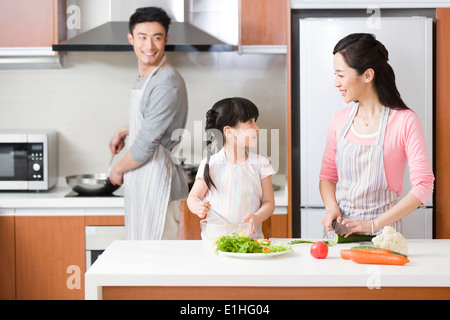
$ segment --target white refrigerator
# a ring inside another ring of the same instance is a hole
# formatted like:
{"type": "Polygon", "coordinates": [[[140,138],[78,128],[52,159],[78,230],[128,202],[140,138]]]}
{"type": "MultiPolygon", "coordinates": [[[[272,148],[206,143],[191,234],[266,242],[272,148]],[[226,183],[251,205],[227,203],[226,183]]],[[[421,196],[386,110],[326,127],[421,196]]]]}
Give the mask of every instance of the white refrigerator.
{"type": "MultiPolygon", "coordinates": [[[[319,190],[319,175],[323,153],[325,148],[329,123],[336,112],[347,106],[334,84],[333,49],[338,40],[351,33],[362,32],[373,33],[386,47],[389,53],[389,63],[394,69],[398,89],[405,103],[420,117],[425,134],[431,163],[433,143],[433,24],[432,18],[420,17],[407,17],[395,18],[385,17],[375,21],[365,18],[308,18],[299,20],[300,114],[300,147],[300,226],[301,238],[319,239],[323,237],[323,228],[321,221],[325,211],[319,190]]],[[[433,238],[433,203],[430,201],[403,219],[403,233],[406,238],[433,238]]],[[[407,165],[403,187],[403,196],[411,189],[407,165]]]]}

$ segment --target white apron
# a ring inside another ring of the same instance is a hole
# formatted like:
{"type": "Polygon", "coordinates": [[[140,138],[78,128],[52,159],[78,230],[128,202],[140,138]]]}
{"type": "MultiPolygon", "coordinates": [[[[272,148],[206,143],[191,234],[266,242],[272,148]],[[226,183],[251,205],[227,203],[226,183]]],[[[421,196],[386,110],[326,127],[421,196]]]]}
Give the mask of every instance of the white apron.
{"type": "MultiPolygon", "coordinates": [[[[256,160],[251,153],[247,152],[248,160],[243,164],[233,164],[227,162],[223,147],[215,156],[219,158],[218,163],[214,166],[220,166],[216,177],[214,175],[214,182],[217,188],[207,192],[204,199],[210,201],[212,207],[227,218],[234,223],[241,221],[243,217],[249,213],[255,213],[260,209],[263,194],[261,182],[260,169],[256,160]]],[[[254,238],[263,238],[262,228],[262,224],[256,226],[255,231],[251,237],[254,238]]],[[[223,222],[218,216],[211,212],[207,214],[207,219],[214,223],[223,222]]]]}
{"type": "MultiPolygon", "coordinates": [[[[171,153],[160,144],[150,159],[143,165],[124,174],[125,225],[127,233],[128,240],[160,240],[162,236],[171,189],[172,163],[171,153]]],[[[145,83],[142,89],[133,89],[131,95],[129,111],[129,145],[133,144],[140,129],[143,121],[143,115],[140,110],[141,101],[145,90],[149,82],[152,77],[166,60],[164,56],[162,61],[147,78],[145,83]]]]}
{"type": "MultiPolygon", "coordinates": [[[[384,108],[380,122],[376,145],[365,145],[353,144],[344,138],[351,126],[360,105],[356,105],[353,109],[348,120],[341,132],[337,142],[337,149],[335,159],[339,180],[336,186],[336,199],[340,209],[343,218],[359,219],[364,220],[373,220],[394,206],[397,202],[397,196],[396,192],[389,189],[385,175],[383,156],[383,146],[386,128],[388,122],[389,108],[385,107],[384,108]]],[[[401,231],[401,219],[392,225],[396,230],[401,231]]],[[[381,229],[374,233],[378,235],[382,231],[381,229]]]]}

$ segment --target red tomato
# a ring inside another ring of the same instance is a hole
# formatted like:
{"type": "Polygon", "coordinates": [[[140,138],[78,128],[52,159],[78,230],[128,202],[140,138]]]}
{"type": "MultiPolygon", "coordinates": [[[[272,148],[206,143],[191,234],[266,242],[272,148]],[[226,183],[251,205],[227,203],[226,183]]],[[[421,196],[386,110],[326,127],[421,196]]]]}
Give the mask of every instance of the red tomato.
{"type": "Polygon", "coordinates": [[[324,242],[318,241],[319,242],[315,242],[311,247],[310,252],[311,256],[312,256],[317,259],[323,259],[327,257],[328,251],[328,247],[324,242]]]}

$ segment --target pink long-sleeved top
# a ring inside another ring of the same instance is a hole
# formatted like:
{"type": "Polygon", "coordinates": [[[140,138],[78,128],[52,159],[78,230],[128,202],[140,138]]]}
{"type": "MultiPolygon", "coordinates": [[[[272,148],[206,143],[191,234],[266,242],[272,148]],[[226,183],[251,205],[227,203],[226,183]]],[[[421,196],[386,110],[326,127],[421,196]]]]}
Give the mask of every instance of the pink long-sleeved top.
{"type": "MultiPolygon", "coordinates": [[[[387,125],[384,144],[383,145],[383,154],[385,173],[388,186],[400,196],[403,192],[403,180],[406,163],[408,162],[409,168],[410,180],[412,188],[409,192],[418,198],[424,204],[431,198],[434,186],[434,177],[430,162],[425,139],[420,120],[416,114],[411,110],[395,110],[391,114],[387,125]]],[[[336,183],[339,179],[335,163],[336,148],[339,135],[349,117],[351,109],[356,106],[356,104],[338,112],[334,117],[331,122],[328,133],[326,148],[323,156],[321,170],[319,178],[336,183]]],[[[376,143],[377,134],[369,135],[359,135],[352,127],[346,134],[345,139],[355,144],[372,145],[376,143]]]]}

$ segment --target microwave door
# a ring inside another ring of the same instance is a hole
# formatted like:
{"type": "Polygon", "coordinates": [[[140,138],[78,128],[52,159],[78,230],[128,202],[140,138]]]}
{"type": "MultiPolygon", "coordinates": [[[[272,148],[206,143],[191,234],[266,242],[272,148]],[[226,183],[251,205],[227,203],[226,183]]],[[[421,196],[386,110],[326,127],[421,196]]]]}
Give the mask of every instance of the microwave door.
{"type": "Polygon", "coordinates": [[[0,181],[28,181],[28,143],[0,143],[0,181]]]}

